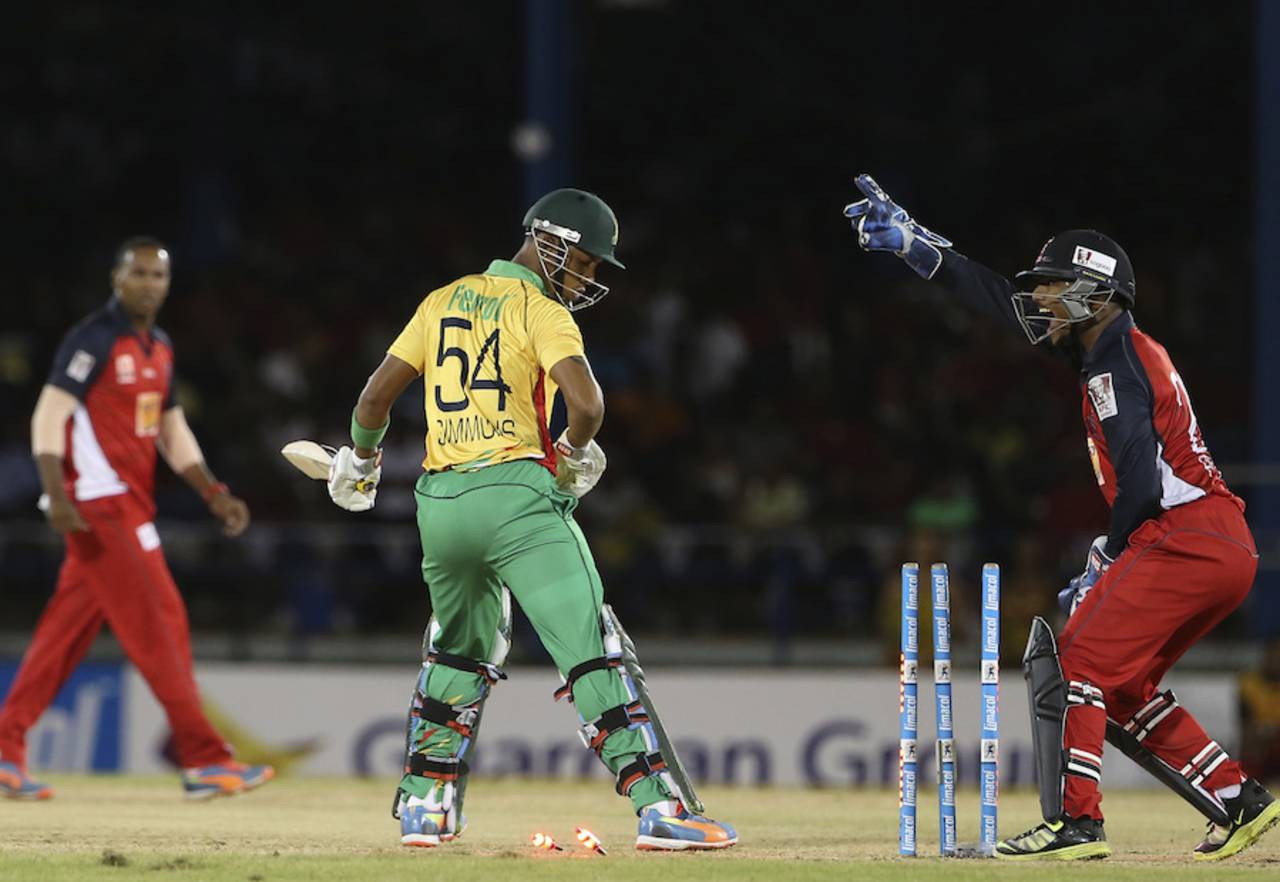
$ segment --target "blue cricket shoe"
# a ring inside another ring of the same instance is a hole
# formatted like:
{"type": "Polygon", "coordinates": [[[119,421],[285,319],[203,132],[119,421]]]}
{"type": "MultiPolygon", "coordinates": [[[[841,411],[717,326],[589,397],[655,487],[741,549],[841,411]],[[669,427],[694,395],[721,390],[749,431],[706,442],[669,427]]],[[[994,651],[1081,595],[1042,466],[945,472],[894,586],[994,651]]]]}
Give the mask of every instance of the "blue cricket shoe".
{"type": "Polygon", "coordinates": [[[639,850],[705,850],[726,848],[735,845],[738,840],[737,832],[731,825],[693,814],[679,800],[672,803],[660,803],[646,807],[640,814],[638,833],[635,847],[639,850]]]}

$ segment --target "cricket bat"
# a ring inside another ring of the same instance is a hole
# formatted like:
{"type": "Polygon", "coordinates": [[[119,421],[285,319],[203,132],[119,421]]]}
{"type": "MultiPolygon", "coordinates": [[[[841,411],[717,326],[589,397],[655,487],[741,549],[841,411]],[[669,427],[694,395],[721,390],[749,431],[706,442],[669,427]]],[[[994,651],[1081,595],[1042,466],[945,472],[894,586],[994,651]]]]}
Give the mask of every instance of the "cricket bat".
{"type": "Polygon", "coordinates": [[[281,450],[282,456],[291,464],[310,479],[328,481],[330,466],[337,452],[335,448],[308,440],[296,440],[285,445],[281,450]]]}

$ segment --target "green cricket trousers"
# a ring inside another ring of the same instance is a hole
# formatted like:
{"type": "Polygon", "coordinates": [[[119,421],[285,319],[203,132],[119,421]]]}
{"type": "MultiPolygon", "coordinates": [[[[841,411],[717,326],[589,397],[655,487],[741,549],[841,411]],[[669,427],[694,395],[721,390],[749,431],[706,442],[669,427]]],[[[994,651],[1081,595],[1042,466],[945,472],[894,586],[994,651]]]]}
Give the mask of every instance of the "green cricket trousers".
{"type": "MultiPolygon", "coordinates": [[[[604,588],[585,538],[572,516],[578,500],[560,491],[548,470],[532,460],[520,460],[469,471],[426,473],[416,482],[417,518],[423,550],[422,572],[440,630],[435,642],[437,650],[481,661],[490,659],[501,612],[501,590],[504,583],[537,632],[563,676],[579,664],[605,655],[599,620],[604,588]]],[[[585,721],[592,721],[610,708],[629,703],[629,696],[617,672],[597,669],[578,678],[572,690],[577,711],[585,721]]],[[[451,705],[468,704],[481,695],[486,683],[481,675],[434,664],[427,670],[426,695],[451,705]]],[[[415,751],[434,758],[455,756],[462,737],[451,729],[416,720],[411,740],[415,751]]],[[[613,774],[646,750],[642,734],[633,728],[612,732],[602,747],[601,758],[613,774]]],[[[668,796],[656,778],[648,777],[634,784],[629,795],[636,810],[668,796]]],[[[402,788],[423,797],[433,781],[406,774],[402,788]]]]}

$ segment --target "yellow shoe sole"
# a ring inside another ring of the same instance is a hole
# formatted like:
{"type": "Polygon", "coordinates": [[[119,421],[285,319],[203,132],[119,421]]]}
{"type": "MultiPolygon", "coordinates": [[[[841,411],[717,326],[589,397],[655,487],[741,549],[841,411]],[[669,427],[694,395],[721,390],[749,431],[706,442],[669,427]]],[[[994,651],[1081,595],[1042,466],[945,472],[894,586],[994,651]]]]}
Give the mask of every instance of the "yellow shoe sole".
{"type": "Polygon", "coordinates": [[[1280,821],[1280,799],[1269,804],[1258,817],[1246,825],[1241,827],[1216,851],[1209,853],[1194,853],[1194,859],[1203,861],[1224,859],[1232,856],[1251,846],[1265,833],[1280,821]]]}
{"type": "Polygon", "coordinates": [[[1023,854],[1011,854],[1003,853],[997,850],[993,853],[997,859],[1011,861],[1043,861],[1056,860],[1060,861],[1105,859],[1110,856],[1112,852],[1108,842],[1083,843],[1049,851],[1023,854]]]}

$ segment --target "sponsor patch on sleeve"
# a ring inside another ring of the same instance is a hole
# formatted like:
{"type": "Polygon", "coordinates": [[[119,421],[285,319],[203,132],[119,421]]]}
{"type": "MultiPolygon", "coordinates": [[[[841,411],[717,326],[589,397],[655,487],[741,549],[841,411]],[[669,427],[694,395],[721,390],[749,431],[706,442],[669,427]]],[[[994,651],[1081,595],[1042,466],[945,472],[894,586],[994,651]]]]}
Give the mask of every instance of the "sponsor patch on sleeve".
{"type": "Polygon", "coordinates": [[[68,363],[66,374],[76,381],[82,383],[86,381],[96,362],[96,358],[83,350],[77,350],[68,363]]]}
{"type": "Polygon", "coordinates": [[[1108,276],[1113,275],[1117,265],[1117,259],[1101,252],[1081,246],[1077,246],[1074,251],[1072,262],[1077,265],[1098,271],[1108,276]]]}
{"type": "Polygon", "coordinates": [[[136,529],[136,533],[141,549],[145,552],[149,552],[160,547],[160,538],[157,530],[153,522],[148,522],[143,524],[136,529]]]}
{"type": "Polygon", "coordinates": [[[1089,397],[1100,420],[1105,420],[1118,414],[1118,404],[1112,380],[1112,374],[1108,372],[1090,378],[1087,385],[1089,397]]]}

